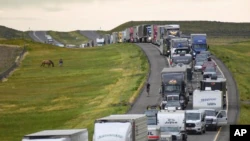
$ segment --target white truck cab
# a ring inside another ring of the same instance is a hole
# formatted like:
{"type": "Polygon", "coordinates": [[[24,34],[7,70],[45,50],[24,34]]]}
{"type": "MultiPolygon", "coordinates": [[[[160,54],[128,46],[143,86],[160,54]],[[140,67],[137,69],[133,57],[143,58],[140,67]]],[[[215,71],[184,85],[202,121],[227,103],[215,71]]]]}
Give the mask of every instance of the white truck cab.
{"type": "Polygon", "coordinates": [[[204,111],[202,110],[186,110],[186,131],[188,132],[192,132],[202,134],[206,132],[205,123],[205,119],[206,115],[204,111]]]}
{"type": "Polygon", "coordinates": [[[227,114],[226,110],[222,110],[218,111],[214,109],[199,109],[204,111],[206,115],[205,119],[206,123],[206,128],[210,129],[210,128],[216,131],[217,131],[218,127],[221,126],[227,125],[227,114]]]}

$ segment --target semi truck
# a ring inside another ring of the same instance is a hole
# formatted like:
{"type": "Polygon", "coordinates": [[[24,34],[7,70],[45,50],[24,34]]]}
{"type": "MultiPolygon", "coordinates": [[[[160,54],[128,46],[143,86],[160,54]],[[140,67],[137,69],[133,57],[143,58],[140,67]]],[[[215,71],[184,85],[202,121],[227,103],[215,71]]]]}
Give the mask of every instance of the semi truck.
{"type": "Polygon", "coordinates": [[[146,42],[151,43],[152,41],[152,36],[151,38],[152,30],[152,26],[151,25],[147,25],[146,28],[147,31],[146,42]]]}
{"type": "Polygon", "coordinates": [[[176,24],[168,24],[170,25],[166,25],[165,28],[164,33],[165,31],[165,36],[171,36],[180,37],[181,36],[180,25],[176,24]]]}
{"type": "Polygon", "coordinates": [[[138,28],[138,34],[139,42],[147,42],[148,41],[149,33],[150,28],[149,30],[150,25],[142,24],[144,25],[139,25],[138,28]]]}
{"type": "Polygon", "coordinates": [[[118,33],[118,43],[122,43],[123,41],[123,32],[121,31],[119,32],[118,33]]]}
{"type": "Polygon", "coordinates": [[[185,100],[186,105],[187,104],[189,100],[189,94],[191,94],[193,89],[192,88],[191,83],[190,83],[192,79],[192,71],[185,66],[181,67],[167,68],[165,68],[162,70],[161,75],[161,83],[160,94],[162,94],[162,97],[169,95],[180,95],[184,96],[185,100]]]}
{"type": "MultiPolygon", "coordinates": [[[[174,108],[170,108],[167,110],[160,110],[157,115],[158,121],[158,126],[163,127],[175,126],[179,128],[181,133],[181,137],[184,141],[187,140],[186,125],[186,114],[185,110],[177,110],[174,108]]],[[[160,138],[167,138],[165,135],[160,132],[160,138]]]]}
{"type": "Polygon", "coordinates": [[[86,129],[66,129],[64,130],[46,130],[30,134],[24,136],[22,140],[23,141],[88,141],[88,130],[86,129]]]}
{"type": "Polygon", "coordinates": [[[122,114],[120,115],[112,115],[98,119],[95,120],[94,129],[93,141],[147,141],[148,139],[147,122],[147,118],[145,114],[122,114]]]}
{"type": "Polygon", "coordinates": [[[49,35],[45,35],[46,41],[44,42],[51,44],[53,43],[53,38],[49,35]]]}
{"type": "Polygon", "coordinates": [[[105,43],[105,39],[103,38],[97,38],[96,41],[97,46],[103,46],[105,43]]]}
{"type": "Polygon", "coordinates": [[[105,34],[104,36],[105,44],[110,44],[111,43],[110,40],[110,34],[105,34]]]}
{"type": "Polygon", "coordinates": [[[170,50],[170,54],[169,58],[171,58],[175,51],[175,49],[182,47],[189,47],[188,40],[187,38],[173,38],[172,40],[171,38],[170,50]]]}
{"type": "Polygon", "coordinates": [[[135,28],[131,27],[129,29],[129,42],[132,42],[130,43],[134,42],[134,29],[135,28]]]}
{"type": "Polygon", "coordinates": [[[156,45],[160,46],[160,39],[163,39],[164,35],[164,30],[165,26],[163,25],[158,25],[157,28],[157,32],[156,41],[156,45]]]}
{"type": "Polygon", "coordinates": [[[152,43],[155,44],[156,44],[157,33],[157,29],[158,25],[152,25],[151,27],[152,31],[151,35],[152,39],[152,43]]]}
{"type": "Polygon", "coordinates": [[[134,43],[135,43],[139,42],[139,38],[138,33],[139,26],[134,26],[133,29],[133,35],[134,43]]]}
{"type": "Polygon", "coordinates": [[[205,34],[191,34],[191,46],[193,54],[193,58],[195,59],[196,54],[200,53],[202,51],[207,51],[209,49],[209,45],[207,43],[207,35],[205,34]]]}

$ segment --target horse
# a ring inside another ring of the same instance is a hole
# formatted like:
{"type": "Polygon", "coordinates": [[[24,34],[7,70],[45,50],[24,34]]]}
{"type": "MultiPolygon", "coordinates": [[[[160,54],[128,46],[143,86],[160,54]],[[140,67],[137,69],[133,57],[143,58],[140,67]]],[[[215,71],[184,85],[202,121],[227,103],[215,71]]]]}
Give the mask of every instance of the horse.
{"type": "Polygon", "coordinates": [[[53,68],[54,66],[54,65],[53,61],[49,60],[43,60],[41,66],[45,67],[44,66],[47,64],[49,68],[51,64],[53,68]]]}

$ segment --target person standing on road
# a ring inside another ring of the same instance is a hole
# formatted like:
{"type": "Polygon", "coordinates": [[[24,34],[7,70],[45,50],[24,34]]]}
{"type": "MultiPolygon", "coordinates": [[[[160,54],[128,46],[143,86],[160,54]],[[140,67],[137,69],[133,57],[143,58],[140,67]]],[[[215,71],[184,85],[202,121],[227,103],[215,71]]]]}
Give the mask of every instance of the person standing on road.
{"type": "Polygon", "coordinates": [[[148,97],[149,97],[150,87],[150,85],[148,81],[146,86],[147,88],[148,97]]]}

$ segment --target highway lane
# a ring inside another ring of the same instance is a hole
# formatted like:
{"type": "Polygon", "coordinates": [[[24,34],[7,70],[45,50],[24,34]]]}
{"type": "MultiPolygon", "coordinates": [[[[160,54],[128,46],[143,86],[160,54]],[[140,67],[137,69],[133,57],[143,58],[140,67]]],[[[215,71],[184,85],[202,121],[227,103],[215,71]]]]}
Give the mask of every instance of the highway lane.
{"type": "Polygon", "coordinates": [[[80,31],[80,35],[81,34],[89,39],[94,41],[94,46],[96,46],[96,37],[97,39],[100,35],[95,31],[89,31],[91,30],[87,31],[88,30],[84,31],[80,31]]]}
{"type": "MultiPolygon", "coordinates": [[[[34,41],[38,42],[45,43],[46,39],[45,35],[48,33],[45,31],[31,31],[30,33],[29,31],[29,35],[34,41]]],[[[53,38],[53,42],[54,46],[56,44],[61,44],[61,43],[57,41],[54,39],[53,38]]]]}
{"type": "Polygon", "coordinates": [[[159,51],[151,44],[143,43],[139,43],[141,44],[135,44],[137,45],[144,51],[148,58],[150,63],[150,69],[151,71],[149,76],[149,80],[148,80],[151,85],[150,90],[150,95],[148,98],[147,95],[145,87],[142,92],[133,106],[128,113],[129,114],[143,114],[145,109],[149,105],[159,104],[161,101],[161,96],[159,93],[159,89],[161,85],[161,81],[160,83],[161,77],[161,72],[164,67],[167,67],[166,61],[165,61],[164,57],[163,57],[159,55],[159,51]]]}
{"type": "MultiPolygon", "coordinates": [[[[226,127],[219,128],[218,131],[208,131],[204,134],[203,135],[189,134],[188,137],[188,141],[228,141],[229,139],[229,130],[228,126],[224,126],[226,127]]],[[[213,56],[212,55],[213,60],[217,65],[217,75],[220,77],[225,77],[227,80],[227,87],[231,87],[229,88],[234,89],[236,88],[236,83],[233,84],[232,77],[228,72],[228,69],[225,68],[224,64],[217,59],[213,56]],[[226,72],[227,72],[227,74],[223,74],[226,72]]],[[[231,91],[229,93],[228,91],[229,98],[228,100],[230,101],[228,105],[227,105],[229,109],[228,117],[229,119],[229,123],[233,123],[232,122],[234,119],[235,115],[234,115],[237,110],[234,110],[236,108],[232,108],[232,106],[235,100],[229,97],[237,98],[237,95],[231,91]],[[232,112],[233,109],[234,112],[232,112]]],[[[194,89],[200,87],[200,83],[199,83],[203,78],[201,72],[194,72],[193,74],[193,78],[192,85],[194,89]]],[[[189,103],[187,107],[187,110],[192,109],[192,97],[191,95],[189,103]]],[[[166,63],[169,64],[169,59],[166,57],[165,56],[166,63]]],[[[153,45],[155,48],[159,50],[159,47],[154,45],[153,45]]]]}

